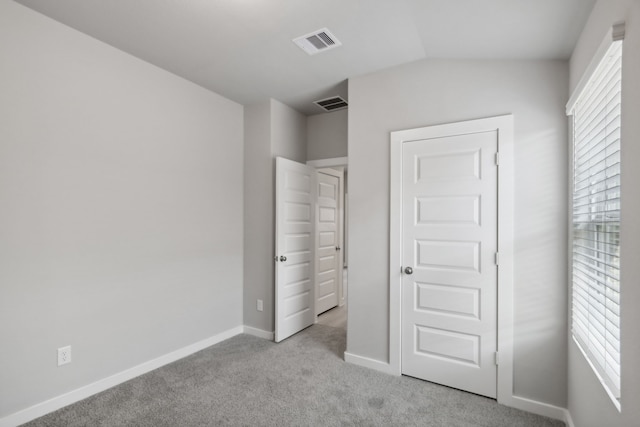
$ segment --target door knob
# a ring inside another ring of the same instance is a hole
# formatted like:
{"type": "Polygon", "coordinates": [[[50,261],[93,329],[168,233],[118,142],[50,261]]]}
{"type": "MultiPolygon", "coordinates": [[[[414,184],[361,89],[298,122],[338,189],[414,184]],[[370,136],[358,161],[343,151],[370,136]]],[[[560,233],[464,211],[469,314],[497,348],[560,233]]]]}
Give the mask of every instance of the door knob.
{"type": "Polygon", "coordinates": [[[404,269],[404,273],[408,275],[411,275],[413,273],[413,269],[411,267],[407,267],[404,269]]]}
{"type": "Polygon", "coordinates": [[[342,249],[340,247],[336,247],[336,251],[340,251],[342,249]]]}
{"type": "Polygon", "coordinates": [[[287,259],[287,257],[285,256],[280,256],[280,260],[281,262],[285,262],[287,259]]]}

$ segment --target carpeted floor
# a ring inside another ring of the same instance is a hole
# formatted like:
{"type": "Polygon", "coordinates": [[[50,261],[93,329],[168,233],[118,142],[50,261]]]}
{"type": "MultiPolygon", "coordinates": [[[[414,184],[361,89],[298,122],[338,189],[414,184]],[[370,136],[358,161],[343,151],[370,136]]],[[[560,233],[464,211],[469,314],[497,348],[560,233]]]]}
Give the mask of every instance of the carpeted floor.
{"type": "Polygon", "coordinates": [[[347,308],[345,304],[344,306],[340,307],[336,307],[322,314],[318,318],[318,324],[344,329],[342,330],[346,331],[347,327],[347,308]]]}
{"type": "Polygon", "coordinates": [[[279,344],[246,335],[240,335],[27,424],[31,426],[275,426],[431,426],[472,427],[564,426],[563,423],[503,406],[490,399],[407,377],[397,377],[342,362],[346,335],[343,329],[317,324],[279,344]]]}

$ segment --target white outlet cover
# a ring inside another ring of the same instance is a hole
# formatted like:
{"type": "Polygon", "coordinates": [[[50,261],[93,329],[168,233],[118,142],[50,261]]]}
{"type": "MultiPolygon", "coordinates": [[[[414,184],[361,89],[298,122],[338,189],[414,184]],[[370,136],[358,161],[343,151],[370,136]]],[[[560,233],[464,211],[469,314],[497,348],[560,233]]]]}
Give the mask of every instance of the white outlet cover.
{"type": "Polygon", "coordinates": [[[58,349],[58,366],[60,366],[71,363],[71,346],[67,346],[59,348],[58,349]]]}
{"type": "Polygon", "coordinates": [[[257,311],[263,311],[263,300],[258,299],[257,302],[257,311]]]}

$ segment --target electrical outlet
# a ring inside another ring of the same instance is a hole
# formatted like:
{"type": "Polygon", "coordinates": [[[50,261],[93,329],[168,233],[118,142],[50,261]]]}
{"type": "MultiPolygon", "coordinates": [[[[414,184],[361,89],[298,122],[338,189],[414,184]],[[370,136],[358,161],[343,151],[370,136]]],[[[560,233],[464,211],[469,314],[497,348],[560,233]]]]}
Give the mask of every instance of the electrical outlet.
{"type": "Polygon", "coordinates": [[[263,300],[259,299],[257,301],[257,311],[262,312],[263,310],[263,300]]]}
{"type": "Polygon", "coordinates": [[[58,366],[60,366],[71,363],[71,346],[67,346],[59,348],[58,348],[57,352],[58,356],[58,366]]]}

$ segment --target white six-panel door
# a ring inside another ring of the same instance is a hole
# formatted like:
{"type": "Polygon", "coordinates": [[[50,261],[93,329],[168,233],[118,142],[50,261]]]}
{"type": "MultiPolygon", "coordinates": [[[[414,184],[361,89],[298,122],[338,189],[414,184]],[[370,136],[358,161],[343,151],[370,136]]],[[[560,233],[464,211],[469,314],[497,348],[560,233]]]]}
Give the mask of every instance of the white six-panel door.
{"type": "Polygon", "coordinates": [[[276,160],[276,281],[275,296],[275,341],[278,342],[313,324],[315,317],[314,267],[315,257],[315,238],[314,234],[316,187],[316,170],[309,166],[279,157],[276,160]]]}
{"type": "Polygon", "coordinates": [[[490,131],[426,139],[417,138],[402,144],[402,238],[401,369],[404,374],[491,397],[497,397],[497,373],[495,357],[497,346],[497,169],[495,157],[498,146],[498,131],[490,131]]]}
{"type": "Polygon", "coordinates": [[[338,305],[339,301],[339,293],[340,255],[339,205],[340,177],[319,171],[317,177],[317,206],[316,229],[316,311],[318,315],[338,305]]]}

